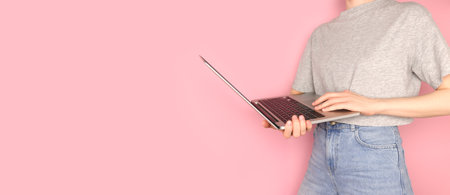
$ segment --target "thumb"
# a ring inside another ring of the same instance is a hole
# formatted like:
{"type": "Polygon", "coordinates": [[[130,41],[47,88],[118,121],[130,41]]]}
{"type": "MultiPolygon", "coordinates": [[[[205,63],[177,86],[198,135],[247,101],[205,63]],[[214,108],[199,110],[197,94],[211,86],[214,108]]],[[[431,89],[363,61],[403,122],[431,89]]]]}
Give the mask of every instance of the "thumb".
{"type": "Polygon", "coordinates": [[[263,127],[268,128],[272,126],[265,120],[263,120],[262,123],[263,123],[263,127]]]}

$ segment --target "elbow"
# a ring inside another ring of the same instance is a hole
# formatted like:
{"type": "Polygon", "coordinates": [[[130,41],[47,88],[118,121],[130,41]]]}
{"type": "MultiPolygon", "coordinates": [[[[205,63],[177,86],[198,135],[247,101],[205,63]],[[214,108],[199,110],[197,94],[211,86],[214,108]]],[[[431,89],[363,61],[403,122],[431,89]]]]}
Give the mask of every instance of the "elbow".
{"type": "Polygon", "coordinates": [[[442,112],[441,116],[442,115],[445,116],[450,115],[450,88],[440,88],[435,91],[441,93],[440,98],[441,98],[439,102],[440,102],[441,105],[440,105],[442,112]]]}
{"type": "Polygon", "coordinates": [[[291,89],[291,94],[294,95],[299,95],[304,93],[305,92],[298,91],[294,89],[291,89]]]}

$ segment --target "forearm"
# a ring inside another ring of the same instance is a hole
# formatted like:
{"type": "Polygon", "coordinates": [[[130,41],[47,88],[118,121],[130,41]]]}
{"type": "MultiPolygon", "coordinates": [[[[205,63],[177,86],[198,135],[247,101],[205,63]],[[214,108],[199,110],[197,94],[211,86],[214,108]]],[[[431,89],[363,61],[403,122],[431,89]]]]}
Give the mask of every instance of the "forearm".
{"type": "Polygon", "coordinates": [[[440,89],[442,90],[437,90],[431,93],[420,96],[404,98],[399,98],[377,99],[379,100],[376,106],[378,107],[376,114],[390,115],[394,116],[407,117],[412,117],[416,118],[421,117],[430,117],[437,116],[450,115],[450,89],[440,89]]]}

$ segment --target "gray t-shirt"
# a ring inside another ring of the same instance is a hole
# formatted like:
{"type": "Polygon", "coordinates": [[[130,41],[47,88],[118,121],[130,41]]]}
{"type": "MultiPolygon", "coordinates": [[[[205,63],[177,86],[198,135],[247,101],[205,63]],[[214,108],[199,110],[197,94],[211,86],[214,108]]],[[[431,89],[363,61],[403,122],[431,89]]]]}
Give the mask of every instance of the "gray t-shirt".
{"type": "MultiPolygon", "coordinates": [[[[444,76],[450,74],[450,51],[446,41],[426,8],[416,2],[398,2],[394,0],[375,0],[346,10],[332,20],[317,27],[311,35],[303,52],[292,88],[302,92],[314,92],[319,95],[329,92],[339,92],[348,89],[353,92],[369,98],[389,98],[418,96],[422,80],[435,89],[439,87],[444,76]]],[[[385,115],[362,116],[338,120],[336,122],[369,126],[384,126],[403,125],[411,123],[414,119],[385,115]]]]}

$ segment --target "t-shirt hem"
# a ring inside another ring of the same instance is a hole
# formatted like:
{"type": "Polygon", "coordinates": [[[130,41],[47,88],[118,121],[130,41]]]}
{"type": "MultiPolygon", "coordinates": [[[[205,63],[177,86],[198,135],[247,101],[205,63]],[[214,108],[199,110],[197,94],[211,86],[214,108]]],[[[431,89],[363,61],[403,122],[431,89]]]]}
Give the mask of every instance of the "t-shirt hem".
{"type": "Polygon", "coordinates": [[[414,119],[413,118],[399,117],[383,115],[378,115],[374,116],[379,118],[375,119],[367,118],[372,116],[359,116],[350,118],[335,120],[335,122],[350,124],[361,126],[396,126],[407,125],[412,123],[414,119]]]}

